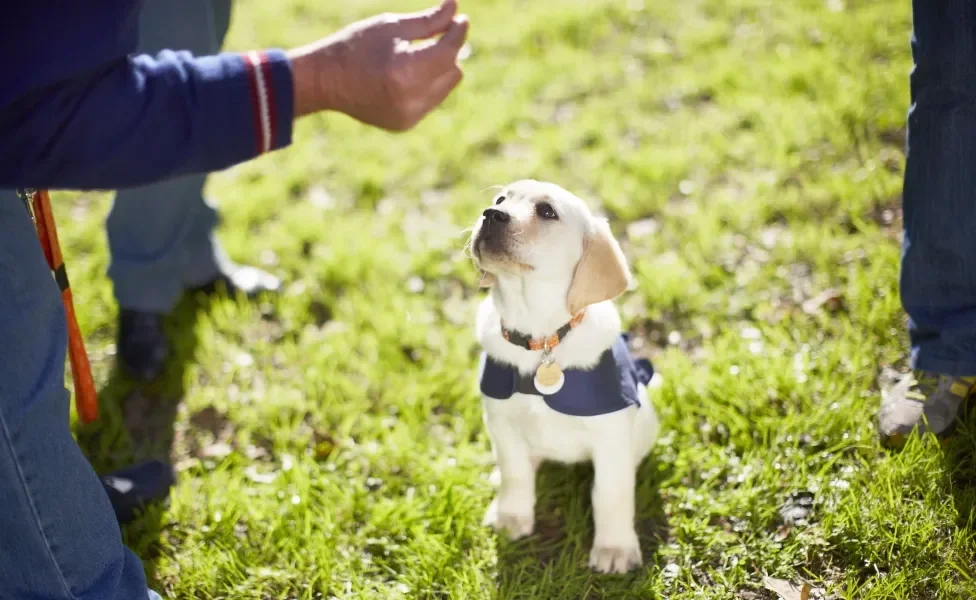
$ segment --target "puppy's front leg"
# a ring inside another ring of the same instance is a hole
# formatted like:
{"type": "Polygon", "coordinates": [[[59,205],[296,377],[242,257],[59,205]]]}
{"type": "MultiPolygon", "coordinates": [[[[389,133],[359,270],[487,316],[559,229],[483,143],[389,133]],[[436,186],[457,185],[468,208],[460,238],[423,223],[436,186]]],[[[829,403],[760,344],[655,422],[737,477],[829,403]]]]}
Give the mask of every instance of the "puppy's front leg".
{"type": "Polygon", "coordinates": [[[496,460],[500,482],[498,494],[491,504],[484,518],[484,524],[492,527],[496,530],[506,532],[511,539],[517,539],[532,533],[534,526],[534,515],[536,464],[531,458],[528,446],[516,426],[501,419],[487,418],[486,422],[496,460]]]}
{"type": "Polygon", "coordinates": [[[594,513],[595,537],[589,560],[589,566],[603,573],[624,573],[641,564],[642,558],[638,538],[634,527],[635,509],[635,489],[636,469],[629,452],[615,444],[608,444],[594,452],[593,461],[595,472],[595,480],[592,492],[592,501],[594,513]]]}

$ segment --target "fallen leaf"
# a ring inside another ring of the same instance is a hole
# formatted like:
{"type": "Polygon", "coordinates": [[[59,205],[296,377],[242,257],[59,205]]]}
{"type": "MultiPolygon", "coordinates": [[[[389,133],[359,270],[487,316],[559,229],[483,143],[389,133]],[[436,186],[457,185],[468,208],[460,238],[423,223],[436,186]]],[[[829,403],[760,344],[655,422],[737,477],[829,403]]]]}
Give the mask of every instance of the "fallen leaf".
{"type": "Polygon", "coordinates": [[[187,458],[179,461],[174,465],[174,469],[178,472],[183,472],[192,468],[197,467],[201,465],[201,461],[197,458],[187,458]]]}
{"type": "Polygon", "coordinates": [[[764,587],[778,595],[783,600],[808,600],[812,587],[809,583],[804,583],[799,586],[788,581],[769,577],[763,577],[763,583],[764,587]]]}
{"type": "Polygon", "coordinates": [[[669,583],[675,579],[680,575],[681,571],[680,566],[674,563],[668,563],[662,571],[662,577],[665,581],[665,583],[669,583]]]}
{"type": "Polygon", "coordinates": [[[788,525],[805,524],[814,507],[814,494],[808,491],[800,491],[792,493],[781,507],[779,512],[784,524],[788,525]]]}
{"type": "Polygon", "coordinates": [[[844,299],[839,289],[832,288],[826,290],[802,303],[802,310],[809,315],[815,315],[825,310],[831,313],[836,313],[844,308],[844,299]]]}
{"type": "Polygon", "coordinates": [[[204,447],[197,453],[200,458],[205,458],[218,459],[226,457],[232,453],[232,448],[227,444],[222,442],[218,442],[204,447]]]}
{"type": "Polygon", "coordinates": [[[781,542],[787,539],[792,531],[793,526],[790,524],[785,524],[779,527],[774,537],[774,541],[781,542]]]}
{"type": "Polygon", "coordinates": [[[255,466],[251,465],[245,469],[244,474],[253,482],[261,484],[271,484],[277,477],[277,473],[260,473],[255,466]]]}
{"type": "Polygon", "coordinates": [[[256,460],[267,457],[268,453],[266,449],[258,446],[253,445],[249,445],[245,450],[245,454],[249,460],[256,460]]]}
{"type": "Polygon", "coordinates": [[[833,478],[830,483],[830,487],[837,490],[844,491],[848,490],[852,486],[848,480],[839,478],[833,478]]]}

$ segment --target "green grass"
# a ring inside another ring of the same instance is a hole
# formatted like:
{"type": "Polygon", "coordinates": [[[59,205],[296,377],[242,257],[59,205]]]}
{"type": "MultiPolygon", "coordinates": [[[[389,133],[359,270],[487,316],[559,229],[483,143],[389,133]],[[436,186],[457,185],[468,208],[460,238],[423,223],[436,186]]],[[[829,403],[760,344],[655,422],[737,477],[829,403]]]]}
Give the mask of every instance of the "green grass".
{"type": "MultiPolygon", "coordinates": [[[[103,416],[95,426],[75,428],[81,444],[101,471],[149,456],[169,457],[181,466],[181,478],[168,507],[154,508],[124,532],[126,540],[144,560],[153,586],[170,598],[687,598],[773,598],[760,587],[763,575],[811,582],[830,598],[964,598],[976,595],[973,519],[976,442],[965,432],[948,450],[917,438],[900,454],[880,451],[873,430],[881,375],[904,367],[904,319],[897,296],[903,127],[908,98],[910,2],[695,0],[685,2],[470,0],[472,46],[463,85],[444,106],[407,135],[388,135],[335,115],[310,117],[298,126],[293,147],[212,177],[209,188],[225,215],[220,237],[235,259],[267,265],[289,282],[281,298],[256,306],[227,299],[183,303],[169,324],[178,357],[161,384],[139,388],[113,372],[115,320],[103,228],[108,195],[66,196],[58,213],[80,316],[102,392],[103,416]],[[480,417],[471,316],[482,293],[464,249],[464,232],[490,197],[487,187],[525,177],[553,180],[609,215],[638,276],[639,288],[619,300],[626,324],[650,352],[667,382],[655,402],[663,422],[662,439],[639,472],[638,519],[646,566],[630,576],[597,576],[584,566],[592,536],[588,467],[546,467],[540,476],[537,535],[514,544],[479,526],[490,497],[490,450],[480,417]],[[795,491],[813,496],[808,523],[785,528],[778,513],[795,491]],[[836,290],[823,308],[804,311],[802,303],[827,290],[836,290]]],[[[237,2],[228,47],[302,44],[372,12],[421,7],[420,0],[335,2],[237,2]]]]}

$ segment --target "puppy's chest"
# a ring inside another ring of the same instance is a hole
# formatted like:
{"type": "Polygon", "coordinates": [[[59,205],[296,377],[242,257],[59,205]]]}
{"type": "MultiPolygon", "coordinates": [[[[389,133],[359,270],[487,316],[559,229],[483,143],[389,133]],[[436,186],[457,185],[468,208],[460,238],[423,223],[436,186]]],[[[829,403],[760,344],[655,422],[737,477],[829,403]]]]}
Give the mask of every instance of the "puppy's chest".
{"type": "Polygon", "coordinates": [[[585,419],[568,415],[555,411],[539,396],[517,393],[503,402],[486,397],[486,410],[491,411],[502,417],[503,426],[511,429],[528,443],[532,455],[539,458],[569,463],[589,460],[592,454],[593,446],[599,433],[593,430],[593,419],[585,419]]]}

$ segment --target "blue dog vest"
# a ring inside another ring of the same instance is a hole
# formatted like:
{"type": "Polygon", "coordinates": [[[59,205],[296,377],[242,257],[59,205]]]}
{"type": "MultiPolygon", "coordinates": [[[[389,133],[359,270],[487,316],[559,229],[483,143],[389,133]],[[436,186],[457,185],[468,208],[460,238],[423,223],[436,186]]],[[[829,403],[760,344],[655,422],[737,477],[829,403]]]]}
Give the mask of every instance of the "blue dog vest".
{"type": "Polygon", "coordinates": [[[503,364],[482,353],[479,366],[480,389],[484,395],[499,400],[506,400],[519,393],[541,396],[551,409],[570,416],[593,416],[607,414],[632,406],[641,406],[638,392],[639,384],[647,385],[655,372],[650,360],[633,357],[626,343],[630,337],[623,333],[602,355],[597,365],[592,370],[564,369],[565,382],[561,389],[549,396],[539,392],[534,383],[534,374],[521,375],[515,367],[503,364]]]}

